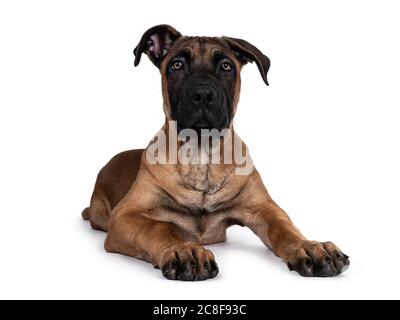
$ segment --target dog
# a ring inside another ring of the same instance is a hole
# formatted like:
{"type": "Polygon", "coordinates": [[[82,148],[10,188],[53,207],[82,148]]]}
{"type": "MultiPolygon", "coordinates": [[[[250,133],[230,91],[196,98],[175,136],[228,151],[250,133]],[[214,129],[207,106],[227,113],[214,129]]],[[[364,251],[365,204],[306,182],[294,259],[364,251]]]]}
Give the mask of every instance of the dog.
{"type": "MultiPolygon", "coordinates": [[[[186,130],[200,134],[205,130],[224,131],[217,142],[202,144],[200,154],[207,145],[212,151],[217,144],[222,148],[218,153],[224,160],[235,151],[233,142],[237,136],[232,124],[239,99],[241,78],[239,73],[245,64],[255,62],[264,82],[268,85],[267,74],[270,67],[270,59],[253,45],[245,40],[228,37],[186,37],[169,25],[159,25],[151,28],[144,33],[134,51],[135,58],[134,65],[138,65],[144,52],[160,72],[162,80],[163,109],[166,121],[159,135],[149,145],[147,149],[131,150],[116,155],[98,174],[90,204],[82,213],[83,218],[90,221],[92,228],[107,232],[104,248],[108,252],[119,253],[143,260],[160,269],[167,279],[189,281],[206,280],[217,276],[219,269],[212,252],[202,246],[226,241],[226,229],[233,225],[245,226],[251,229],[274,254],[285,262],[290,270],[294,270],[304,277],[330,277],[340,275],[349,265],[349,258],[333,242],[320,242],[307,240],[293,224],[287,214],[271,199],[256,169],[252,165],[246,174],[237,174],[243,163],[235,160],[227,163],[198,163],[189,161],[184,163],[170,161],[173,157],[160,150],[154,155],[163,156],[166,163],[155,162],[147,155],[157,141],[162,140],[167,149],[175,145],[174,151],[184,146],[184,139],[179,139],[180,134],[186,130]]],[[[247,150],[242,143],[239,151],[247,150]]],[[[246,151],[245,160],[249,161],[250,157],[246,151]]],[[[197,141],[192,146],[201,144],[197,141]]]]}

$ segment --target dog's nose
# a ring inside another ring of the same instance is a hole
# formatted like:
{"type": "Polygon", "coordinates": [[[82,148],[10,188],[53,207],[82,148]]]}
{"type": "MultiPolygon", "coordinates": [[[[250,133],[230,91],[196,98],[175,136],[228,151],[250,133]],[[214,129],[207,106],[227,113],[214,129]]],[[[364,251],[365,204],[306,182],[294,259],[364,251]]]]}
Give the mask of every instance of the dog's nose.
{"type": "Polygon", "coordinates": [[[195,88],[192,92],[192,102],[197,105],[202,104],[206,104],[210,105],[214,103],[216,99],[216,92],[212,87],[208,86],[202,86],[195,88]]]}

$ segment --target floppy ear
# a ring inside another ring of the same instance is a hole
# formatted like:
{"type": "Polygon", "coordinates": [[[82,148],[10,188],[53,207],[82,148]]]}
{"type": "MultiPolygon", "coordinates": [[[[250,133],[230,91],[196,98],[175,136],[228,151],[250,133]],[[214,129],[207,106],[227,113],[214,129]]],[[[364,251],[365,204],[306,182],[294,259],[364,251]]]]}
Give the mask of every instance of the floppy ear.
{"type": "Polygon", "coordinates": [[[162,60],[164,59],[168,52],[175,42],[182,35],[172,27],[168,25],[158,25],[151,28],[144,33],[139,43],[134,50],[135,59],[134,64],[136,67],[139,63],[141,58],[143,51],[155,65],[160,68],[162,60]]]}
{"type": "Polygon", "coordinates": [[[226,41],[227,41],[231,49],[235,54],[238,59],[242,64],[246,64],[248,62],[256,62],[257,66],[266,85],[268,85],[267,74],[270,67],[270,61],[268,57],[264,55],[261,51],[251,44],[245,40],[227,37],[221,37],[226,41]]]}

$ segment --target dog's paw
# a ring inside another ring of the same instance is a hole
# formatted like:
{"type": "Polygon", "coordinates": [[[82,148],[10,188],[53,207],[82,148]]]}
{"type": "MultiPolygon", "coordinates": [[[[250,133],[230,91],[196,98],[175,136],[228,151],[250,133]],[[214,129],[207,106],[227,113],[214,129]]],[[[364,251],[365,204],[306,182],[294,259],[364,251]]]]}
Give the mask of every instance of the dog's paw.
{"type": "Polygon", "coordinates": [[[172,280],[193,281],[204,280],[216,277],[219,271],[217,264],[211,251],[204,248],[193,242],[186,242],[166,249],[161,259],[160,268],[163,274],[167,279],[172,280]]]}
{"type": "Polygon", "coordinates": [[[342,253],[340,249],[336,245],[331,242],[326,242],[322,243],[313,241],[305,241],[289,249],[289,253],[287,263],[289,270],[295,270],[301,275],[307,277],[331,277],[336,276],[344,272],[348,267],[350,263],[349,258],[346,254],[342,253]]]}

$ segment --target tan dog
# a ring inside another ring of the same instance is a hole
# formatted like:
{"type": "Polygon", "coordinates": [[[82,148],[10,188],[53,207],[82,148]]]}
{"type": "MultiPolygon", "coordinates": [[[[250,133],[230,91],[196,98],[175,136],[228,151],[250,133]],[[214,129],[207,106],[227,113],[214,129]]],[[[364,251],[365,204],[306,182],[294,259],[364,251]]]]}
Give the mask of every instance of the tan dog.
{"type": "MultiPolygon", "coordinates": [[[[210,163],[151,163],[145,150],[131,150],[116,155],[99,173],[89,208],[83,210],[83,219],[89,219],[93,228],[108,232],[105,244],[106,251],[120,253],[144,260],[161,269],[165,278],[177,280],[202,280],[215,277],[218,273],[218,268],[212,253],[200,245],[217,243],[226,240],[226,229],[233,225],[247,226],[279,257],[287,264],[290,270],[295,270],[304,276],[337,276],[350,264],[348,258],[331,242],[308,241],[293,224],[288,216],[270,197],[257,171],[253,169],[247,174],[238,174],[237,170],[241,165],[235,160],[230,163],[221,163],[235,152],[233,140],[237,137],[232,126],[240,91],[240,73],[242,66],[248,62],[256,62],[265,84],[270,63],[269,59],[251,44],[243,40],[225,37],[217,38],[183,36],[168,24],[150,28],[142,37],[135,51],[135,66],[139,64],[143,51],[160,70],[162,78],[162,89],[166,122],[160,132],[167,136],[165,143],[168,147],[174,144],[180,148],[183,144],[182,140],[171,138],[169,132],[179,133],[189,128],[200,134],[205,129],[227,130],[220,140],[222,162],[218,164],[210,163]]],[[[250,159],[246,152],[246,160],[250,159]]]]}

